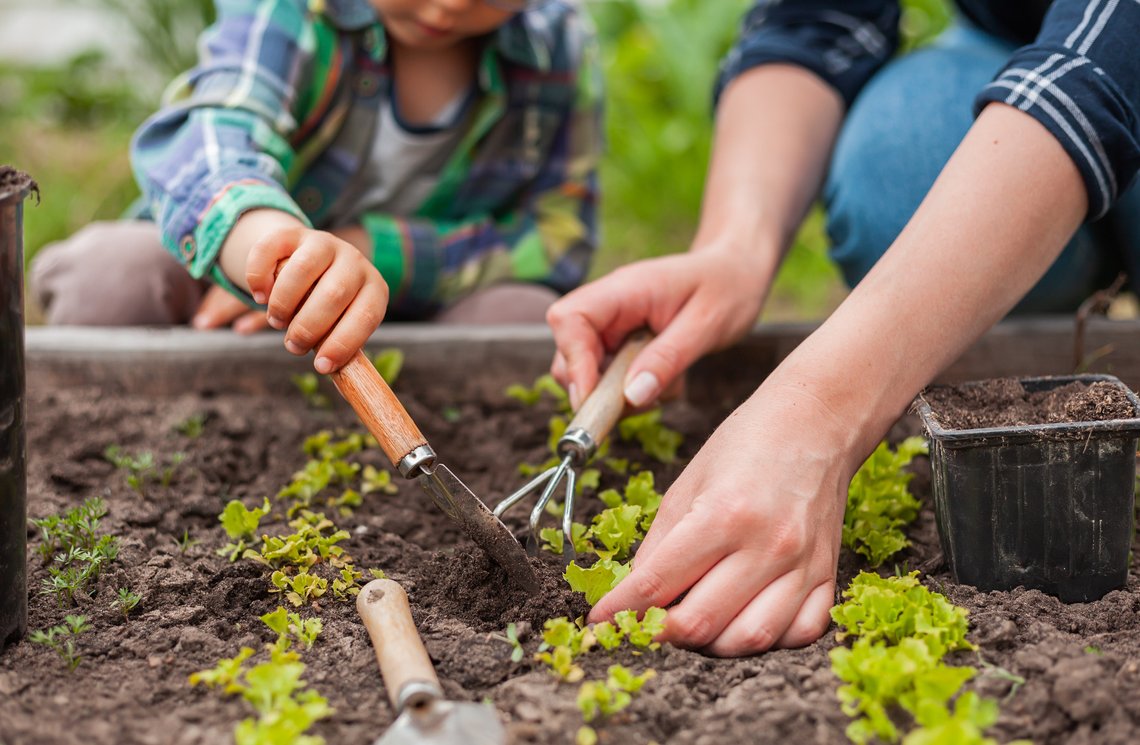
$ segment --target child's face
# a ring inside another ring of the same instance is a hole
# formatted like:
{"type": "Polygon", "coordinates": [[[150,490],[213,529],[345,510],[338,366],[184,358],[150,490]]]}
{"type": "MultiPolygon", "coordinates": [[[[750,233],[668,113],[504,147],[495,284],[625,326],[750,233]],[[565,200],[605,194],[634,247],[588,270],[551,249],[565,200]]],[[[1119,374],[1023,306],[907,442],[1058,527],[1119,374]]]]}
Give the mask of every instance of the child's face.
{"type": "Polygon", "coordinates": [[[404,46],[422,49],[440,49],[449,47],[464,39],[483,35],[496,29],[508,21],[515,13],[492,5],[482,0],[371,0],[385,27],[386,32],[404,46]]]}

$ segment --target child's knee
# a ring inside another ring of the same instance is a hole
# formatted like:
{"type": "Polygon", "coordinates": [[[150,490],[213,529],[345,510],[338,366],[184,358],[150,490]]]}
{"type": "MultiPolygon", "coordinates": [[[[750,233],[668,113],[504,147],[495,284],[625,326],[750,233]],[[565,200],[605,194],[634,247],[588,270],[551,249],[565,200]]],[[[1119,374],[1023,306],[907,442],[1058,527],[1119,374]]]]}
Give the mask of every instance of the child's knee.
{"type": "Polygon", "coordinates": [[[44,247],[32,261],[29,270],[29,291],[43,310],[47,323],[57,325],[95,325],[106,326],[167,325],[184,323],[191,317],[202,297],[202,287],[162,246],[158,230],[152,222],[94,222],[67,239],[44,247]]]}

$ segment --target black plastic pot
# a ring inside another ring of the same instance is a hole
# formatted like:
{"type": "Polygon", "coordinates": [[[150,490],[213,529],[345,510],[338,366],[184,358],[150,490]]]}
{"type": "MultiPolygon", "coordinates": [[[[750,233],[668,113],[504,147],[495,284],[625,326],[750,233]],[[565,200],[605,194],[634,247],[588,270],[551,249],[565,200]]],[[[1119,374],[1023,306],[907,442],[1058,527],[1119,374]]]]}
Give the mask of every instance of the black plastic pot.
{"type": "Polygon", "coordinates": [[[1126,584],[1135,499],[1137,442],[1140,431],[1140,399],[1112,375],[1083,375],[1021,379],[1028,391],[1048,390],[1075,381],[1112,383],[1125,391],[1135,413],[1131,419],[956,430],[943,428],[934,417],[929,402],[920,394],[916,408],[930,437],[935,511],[942,549],[955,580],[985,590],[1007,590],[1020,586],[1039,589],[1068,602],[1088,602],[1126,584]]]}
{"type": "Polygon", "coordinates": [[[21,638],[26,630],[27,614],[26,549],[27,518],[26,513],[26,451],[24,422],[25,410],[23,257],[23,202],[35,185],[27,176],[0,166],[0,650],[21,638]]]}

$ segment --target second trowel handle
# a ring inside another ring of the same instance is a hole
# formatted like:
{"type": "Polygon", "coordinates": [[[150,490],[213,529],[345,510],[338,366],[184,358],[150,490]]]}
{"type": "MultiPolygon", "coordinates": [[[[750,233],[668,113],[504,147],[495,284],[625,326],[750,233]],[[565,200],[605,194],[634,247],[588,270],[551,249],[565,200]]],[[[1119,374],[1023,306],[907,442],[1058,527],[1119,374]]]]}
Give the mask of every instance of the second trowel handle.
{"type": "Polygon", "coordinates": [[[632,362],[651,340],[654,336],[649,332],[644,330],[633,333],[627,338],[596,386],[579,409],[567,428],[567,432],[577,429],[585,430],[593,439],[595,447],[607,436],[619,419],[625,407],[624,388],[624,380],[632,362]]]}
{"type": "Polygon", "coordinates": [[[400,584],[388,579],[378,579],[370,582],[361,589],[356,601],[357,609],[370,636],[389,699],[397,713],[409,706],[418,706],[442,697],[442,690],[432,664],[412,619],[407,596],[400,584]]]}
{"type": "Polygon", "coordinates": [[[388,385],[362,351],[358,351],[340,370],[329,374],[336,387],[353,408],[393,465],[398,468],[405,457],[417,449],[426,445],[427,441],[388,385]]]}

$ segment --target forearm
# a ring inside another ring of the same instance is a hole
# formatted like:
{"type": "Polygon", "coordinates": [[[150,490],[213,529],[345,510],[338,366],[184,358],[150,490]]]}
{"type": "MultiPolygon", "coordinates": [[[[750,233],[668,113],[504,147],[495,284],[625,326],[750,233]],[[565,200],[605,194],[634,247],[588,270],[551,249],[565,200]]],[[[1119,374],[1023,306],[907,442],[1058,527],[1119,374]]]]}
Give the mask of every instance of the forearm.
{"type": "Polygon", "coordinates": [[[739,253],[740,260],[769,283],[806,213],[819,190],[843,115],[843,102],[836,91],[811,72],[791,65],[769,64],[752,69],[736,78],[723,93],[717,114],[715,141],[694,250],[726,249],[739,253]]]}
{"type": "Polygon", "coordinates": [[[1006,313],[1036,283],[1059,254],[1087,213],[1087,194],[1077,168],[1056,139],[1035,120],[1014,108],[992,103],[980,116],[896,242],[829,320],[797,349],[761,389],[788,386],[806,390],[852,429],[848,467],[853,470],[918,391],[1006,313]]]}

